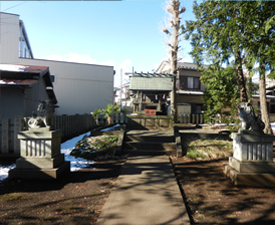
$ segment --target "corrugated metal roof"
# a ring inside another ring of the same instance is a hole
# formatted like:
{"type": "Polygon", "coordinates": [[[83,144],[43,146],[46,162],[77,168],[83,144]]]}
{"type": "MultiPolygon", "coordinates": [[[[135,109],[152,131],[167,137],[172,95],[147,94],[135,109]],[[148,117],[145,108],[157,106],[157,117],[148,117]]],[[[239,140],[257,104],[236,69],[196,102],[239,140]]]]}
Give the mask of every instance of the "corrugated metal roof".
{"type": "Polygon", "coordinates": [[[161,77],[154,77],[156,78],[150,77],[131,77],[130,80],[130,90],[138,90],[142,91],[146,90],[151,91],[171,91],[172,89],[172,82],[170,77],[166,78],[161,77]]]}
{"type": "Polygon", "coordinates": [[[171,78],[175,76],[173,74],[159,73],[147,73],[139,72],[141,73],[134,72],[136,73],[126,73],[130,78],[130,85],[129,89],[131,90],[144,91],[171,91],[172,89],[172,82],[171,78]]]}

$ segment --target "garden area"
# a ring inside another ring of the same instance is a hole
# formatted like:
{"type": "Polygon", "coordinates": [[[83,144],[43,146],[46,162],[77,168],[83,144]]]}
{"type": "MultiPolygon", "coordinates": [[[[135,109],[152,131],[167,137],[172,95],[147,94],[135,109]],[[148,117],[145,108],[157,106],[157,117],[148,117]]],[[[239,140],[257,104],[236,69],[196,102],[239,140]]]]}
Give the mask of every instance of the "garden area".
{"type": "Polygon", "coordinates": [[[260,188],[238,187],[234,186],[225,176],[223,172],[223,165],[228,163],[228,157],[232,155],[232,141],[222,140],[211,140],[191,138],[184,142],[187,149],[187,155],[181,158],[171,157],[171,161],[189,214],[191,219],[191,224],[274,224],[275,220],[275,214],[274,210],[275,202],[275,188],[260,188]]]}

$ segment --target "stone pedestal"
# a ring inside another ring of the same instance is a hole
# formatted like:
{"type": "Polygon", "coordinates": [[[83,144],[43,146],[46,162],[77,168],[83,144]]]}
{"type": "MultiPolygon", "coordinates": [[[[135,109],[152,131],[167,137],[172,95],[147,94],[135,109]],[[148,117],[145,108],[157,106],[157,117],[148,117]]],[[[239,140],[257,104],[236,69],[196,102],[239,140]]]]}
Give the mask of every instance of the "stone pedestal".
{"type": "Polygon", "coordinates": [[[263,134],[259,135],[252,133],[240,134],[236,133],[232,133],[233,145],[233,157],[229,157],[229,165],[224,165],[224,172],[226,176],[230,178],[234,185],[241,186],[264,187],[275,187],[275,164],[273,161],[273,141],[275,141],[275,137],[271,135],[267,135],[263,134]]]}
{"type": "Polygon", "coordinates": [[[16,168],[9,171],[9,177],[14,178],[37,179],[56,179],[70,172],[70,162],[64,162],[64,155],[60,153],[61,137],[62,133],[61,130],[50,130],[46,128],[39,128],[37,129],[32,129],[27,131],[23,131],[18,133],[18,138],[20,141],[20,158],[16,162],[16,168]]]}

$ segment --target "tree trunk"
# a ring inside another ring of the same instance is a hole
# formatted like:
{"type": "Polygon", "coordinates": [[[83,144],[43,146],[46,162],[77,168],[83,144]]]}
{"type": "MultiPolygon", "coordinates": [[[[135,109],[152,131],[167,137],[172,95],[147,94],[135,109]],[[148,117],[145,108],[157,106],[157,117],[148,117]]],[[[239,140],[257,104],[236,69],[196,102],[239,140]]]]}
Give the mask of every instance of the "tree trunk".
{"type": "Polygon", "coordinates": [[[173,116],[173,119],[175,123],[177,119],[176,110],[176,77],[173,77],[172,80],[172,84],[171,99],[171,116],[173,116]]]}
{"type": "Polygon", "coordinates": [[[240,92],[240,98],[241,102],[248,102],[248,98],[246,89],[244,76],[242,66],[242,59],[240,51],[238,49],[235,54],[235,67],[237,75],[237,80],[240,92]]]}
{"type": "Polygon", "coordinates": [[[179,37],[180,21],[180,13],[179,9],[180,3],[179,1],[172,1],[172,6],[171,11],[173,15],[172,22],[173,32],[171,38],[172,38],[171,49],[171,73],[175,76],[173,79],[173,83],[171,101],[171,113],[174,118],[174,122],[177,122],[177,100],[176,96],[177,86],[177,78],[178,80],[177,73],[177,66],[179,42],[178,37],[179,37]]]}
{"type": "Polygon", "coordinates": [[[266,96],[266,88],[265,75],[261,73],[259,82],[260,98],[261,116],[262,120],[264,123],[265,124],[264,133],[269,134],[273,134],[270,124],[270,121],[267,107],[266,96]]]}

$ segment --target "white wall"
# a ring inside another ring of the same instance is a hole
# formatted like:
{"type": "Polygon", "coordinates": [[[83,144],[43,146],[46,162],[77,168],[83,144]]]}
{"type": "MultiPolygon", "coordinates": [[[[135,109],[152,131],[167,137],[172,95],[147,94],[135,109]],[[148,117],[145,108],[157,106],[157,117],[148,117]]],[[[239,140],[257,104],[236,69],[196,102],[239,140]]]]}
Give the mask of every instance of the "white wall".
{"type": "Polygon", "coordinates": [[[19,15],[10,14],[4,13],[0,13],[0,63],[13,63],[17,60],[19,52],[19,15]]]}

